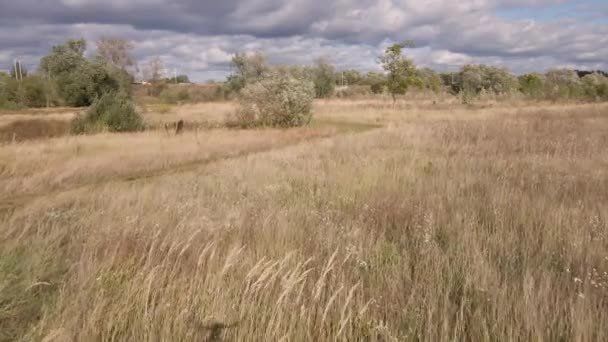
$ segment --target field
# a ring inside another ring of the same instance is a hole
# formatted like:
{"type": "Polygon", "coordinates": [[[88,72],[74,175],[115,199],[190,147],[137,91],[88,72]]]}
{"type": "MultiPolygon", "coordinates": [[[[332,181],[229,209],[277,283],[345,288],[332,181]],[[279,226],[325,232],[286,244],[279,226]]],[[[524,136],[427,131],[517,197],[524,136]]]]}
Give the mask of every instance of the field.
{"type": "Polygon", "coordinates": [[[183,106],[150,106],[144,115],[153,128],[182,118],[192,125],[179,137],[158,128],[141,133],[65,137],[60,129],[53,138],[34,134],[25,140],[5,128],[29,120],[68,122],[74,112],[0,113],[0,131],[6,132],[0,148],[0,341],[249,341],[515,341],[608,341],[608,104],[520,104],[498,103],[479,105],[397,103],[396,108],[381,100],[330,100],[315,103],[315,122],[305,128],[241,130],[222,128],[222,122],[232,109],[231,103],[211,103],[183,106]]]}

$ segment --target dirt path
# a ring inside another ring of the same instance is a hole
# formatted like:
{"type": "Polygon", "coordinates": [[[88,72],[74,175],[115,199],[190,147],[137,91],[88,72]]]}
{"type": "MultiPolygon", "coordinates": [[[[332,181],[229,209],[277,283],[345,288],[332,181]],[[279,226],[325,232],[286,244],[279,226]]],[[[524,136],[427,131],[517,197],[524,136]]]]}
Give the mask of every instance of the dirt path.
{"type": "Polygon", "coordinates": [[[227,154],[220,153],[203,158],[160,169],[136,171],[127,175],[104,177],[96,179],[92,181],[86,181],[68,186],[44,192],[24,194],[4,199],[0,199],[0,214],[10,213],[16,209],[24,206],[38,199],[56,196],[65,193],[72,192],[116,182],[131,182],[192,171],[204,166],[218,162],[234,159],[256,154],[282,149],[312,141],[324,139],[342,134],[351,133],[358,133],[380,128],[383,126],[368,124],[329,122],[328,125],[341,125],[332,133],[325,133],[279,144],[270,146],[262,146],[227,154]]]}

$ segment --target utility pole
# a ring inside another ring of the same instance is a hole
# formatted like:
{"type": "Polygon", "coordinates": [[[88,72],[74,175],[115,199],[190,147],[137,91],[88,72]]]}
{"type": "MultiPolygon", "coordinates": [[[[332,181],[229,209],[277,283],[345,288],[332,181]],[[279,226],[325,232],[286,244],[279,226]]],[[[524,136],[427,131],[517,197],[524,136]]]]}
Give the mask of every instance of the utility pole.
{"type": "Polygon", "coordinates": [[[22,81],[23,77],[21,61],[17,59],[15,59],[14,62],[13,71],[15,75],[15,79],[18,81],[22,81]]]}

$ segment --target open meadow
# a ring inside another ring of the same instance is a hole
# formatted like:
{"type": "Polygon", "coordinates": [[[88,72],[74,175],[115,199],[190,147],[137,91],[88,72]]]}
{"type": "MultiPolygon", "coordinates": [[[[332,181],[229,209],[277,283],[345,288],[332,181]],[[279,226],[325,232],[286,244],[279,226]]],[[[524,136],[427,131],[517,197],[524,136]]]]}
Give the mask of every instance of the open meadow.
{"type": "MultiPolygon", "coordinates": [[[[397,103],[395,107],[385,100],[324,100],[315,102],[313,123],[305,128],[232,130],[221,126],[233,105],[227,102],[146,108],[144,118],[153,129],[136,133],[105,133],[77,136],[34,137],[22,140],[10,134],[0,145],[0,341],[453,341],[608,341],[608,104],[507,104],[478,105],[397,103]],[[178,136],[159,127],[181,118],[190,126],[178,136]]],[[[51,120],[68,123],[74,113],[67,109],[55,113],[0,113],[0,128],[25,120],[51,120]]]]}

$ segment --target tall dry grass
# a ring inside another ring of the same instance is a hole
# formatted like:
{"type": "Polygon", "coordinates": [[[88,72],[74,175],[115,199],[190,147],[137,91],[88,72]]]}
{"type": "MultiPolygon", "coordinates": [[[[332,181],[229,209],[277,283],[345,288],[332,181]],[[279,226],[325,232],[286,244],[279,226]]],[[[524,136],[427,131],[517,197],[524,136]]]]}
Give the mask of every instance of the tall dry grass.
{"type": "Polygon", "coordinates": [[[275,129],[257,130],[228,130],[224,129],[202,130],[195,130],[176,136],[172,133],[158,130],[134,134],[114,134],[108,133],[89,136],[72,136],[15,144],[10,144],[0,147],[0,176],[0,187],[5,190],[0,196],[0,200],[19,196],[40,194],[118,179],[132,179],[143,178],[169,172],[173,173],[195,167],[199,164],[224,158],[228,158],[296,143],[309,139],[332,135],[336,131],[330,127],[302,128],[288,131],[275,129]]]}
{"type": "Polygon", "coordinates": [[[602,341],[608,338],[608,123],[605,105],[589,107],[465,115],[416,119],[416,115],[379,130],[327,138],[281,149],[220,161],[175,174],[150,178],[136,184],[116,181],[33,200],[12,211],[6,211],[0,225],[0,340],[84,341],[89,340],[159,341],[164,340],[339,341],[466,340],[559,340],[602,341]]]}

